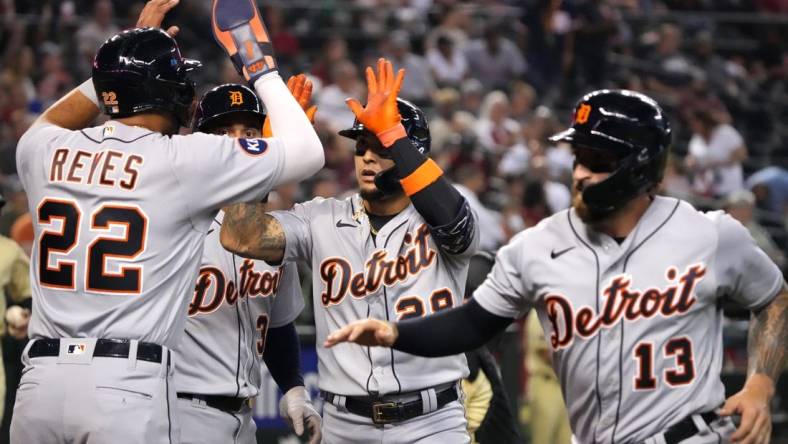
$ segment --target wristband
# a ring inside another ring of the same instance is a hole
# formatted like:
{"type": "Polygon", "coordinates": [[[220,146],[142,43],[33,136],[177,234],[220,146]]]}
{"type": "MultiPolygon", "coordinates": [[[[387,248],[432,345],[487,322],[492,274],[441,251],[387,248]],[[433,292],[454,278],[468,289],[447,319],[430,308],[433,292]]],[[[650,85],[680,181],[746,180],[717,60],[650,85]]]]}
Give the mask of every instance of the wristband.
{"type": "Polygon", "coordinates": [[[399,181],[406,195],[411,196],[417,193],[436,181],[442,176],[443,172],[439,166],[432,159],[428,159],[409,175],[399,181]]]}
{"type": "Polygon", "coordinates": [[[96,91],[91,77],[77,87],[78,92],[79,91],[95,105],[97,109],[102,110],[102,107],[97,97],[96,91]]]}

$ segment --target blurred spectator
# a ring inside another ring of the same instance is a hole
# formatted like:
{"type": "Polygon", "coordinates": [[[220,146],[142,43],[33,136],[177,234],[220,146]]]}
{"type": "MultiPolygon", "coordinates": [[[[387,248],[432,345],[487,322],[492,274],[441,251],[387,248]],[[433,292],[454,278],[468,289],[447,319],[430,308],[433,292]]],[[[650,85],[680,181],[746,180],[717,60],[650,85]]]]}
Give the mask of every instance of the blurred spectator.
{"type": "Polygon", "coordinates": [[[26,108],[29,102],[35,98],[36,92],[32,79],[32,75],[34,67],[34,54],[30,47],[25,46],[12,50],[12,55],[6,59],[7,61],[0,77],[5,88],[8,88],[12,98],[16,99],[8,104],[14,108],[3,110],[4,117],[8,113],[14,109],[26,108]]]}
{"type": "Polygon", "coordinates": [[[607,61],[611,38],[616,32],[615,13],[607,3],[594,0],[578,0],[574,6],[575,36],[573,40],[574,46],[574,54],[577,77],[576,81],[580,82],[584,89],[595,89],[603,86],[608,67],[607,61]]]}
{"type": "Polygon", "coordinates": [[[466,165],[456,170],[455,177],[456,181],[454,185],[467,201],[471,208],[477,216],[480,234],[479,249],[485,251],[496,251],[505,241],[504,233],[502,227],[501,214],[486,207],[481,202],[480,197],[486,188],[486,177],[484,172],[472,165],[466,165]]]}
{"type": "Polygon", "coordinates": [[[439,86],[458,86],[464,78],[467,71],[467,64],[464,53],[455,47],[453,41],[447,35],[440,35],[436,41],[436,46],[427,51],[427,60],[436,81],[439,86]]]}
{"type": "Polygon", "coordinates": [[[658,33],[654,34],[649,34],[645,37],[656,40],[656,48],[649,60],[653,69],[653,76],[649,77],[649,85],[653,90],[668,92],[671,87],[681,86],[689,82],[692,76],[693,67],[689,59],[681,50],[683,39],[682,29],[673,24],[665,23],[660,26],[658,33]]]}
{"type": "Polygon", "coordinates": [[[81,25],[76,35],[76,40],[81,58],[75,67],[85,79],[90,76],[90,69],[95,51],[99,48],[102,43],[120,31],[119,27],[113,22],[113,3],[109,0],[97,0],[95,4],[94,11],[93,20],[85,24],[81,25]]]}
{"type": "Polygon", "coordinates": [[[743,171],[741,162],[747,157],[747,151],[743,138],[735,128],[728,124],[721,124],[717,122],[708,110],[697,110],[690,113],[689,119],[693,134],[689,144],[689,154],[686,159],[687,166],[693,175],[693,189],[702,196],[723,197],[730,193],[743,188],[743,171]]]}
{"type": "Polygon", "coordinates": [[[6,176],[2,184],[2,193],[6,200],[6,204],[0,211],[0,235],[10,236],[11,227],[17,218],[28,211],[27,201],[27,197],[25,192],[21,185],[18,176],[14,175],[6,176]]]}
{"type": "Polygon", "coordinates": [[[530,118],[534,108],[537,104],[538,97],[534,88],[529,83],[518,81],[514,81],[511,87],[510,100],[510,116],[520,124],[525,124],[530,118]]]}
{"type": "Polygon", "coordinates": [[[562,395],[560,384],[552,367],[551,351],[537,315],[533,310],[526,319],[525,337],[527,354],[525,363],[528,374],[528,409],[531,417],[530,426],[532,444],[569,444],[572,440],[572,434],[569,424],[568,415],[562,395]]]}
{"type": "Polygon", "coordinates": [[[401,67],[407,71],[400,92],[400,97],[413,102],[418,106],[424,106],[428,104],[432,93],[435,89],[435,83],[429,65],[424,58],[415,54],[411,50],[410,39],[407,33],[403,31],[395,31],[384,42],[382,53],[387,56],[392,63],[395,74],[401,67]]]}
{"type": "Polygon", "coordinates": [[[568,74],[570,68],[572,64],[572,48],[571,19],[567,12],[560,9],[561,0],[538,0],[535,7],[526,11],[524,20],[528,30],[528,46],[527,50],[528,72],[528,77],[534,86],[548,103],[552,102],[557,92],[555,88],[559,86],[564,74],[568,74]]]}
{"type": "Polygon", "coordinates": [[[431,152],[433,156],[443,151],[444,147],[452,137],[456,134],[457,130],[454,120],[455,115],[459,109],[460,95],[454,88],[444,88],[437,91],[433,96],[433,102],[435,106],[434,115],[429,121],[430,132],[431,136],[431,152]]]}
{"type": "Polygon", "coordinates": [[[725,200],[724,205],[725,211],[745,226],[757,244],[775,263],[780,269],[785,270],[786,262],[785,256],[766,229],[757,222],[754,217],[755,201],[755,196],[752,192],[745,190],[740,190],[730,194],[725,200]]]}
{"type": "Polygon", "coordinates": [[[347,59],[348,55],[347,44],[346,40],[340,37],[333,37],[327,40],[312,67],[311,73],[320,79],[323,84],[329,84],[331,81],[330,73],[333,66],[347,59]]]}
{"type": "Polygon", "coordinates": [[[31,252],[34,239],[34,234],[31,214],[27,212],[18,217],[11,227],[9,237],[17,243],[29,258],[31,256],[31,252]]]}
{"type": "Polygon", "coordinates": [[[346,98],[363,98],[364,92],[363,85],[358,75],[358,71],[355,65],[346,59],[335,64],[331,70],[331,77],[332,83],[322,88],[317,95],[318,112],[315,119],[325,121],[334,132],[353,126],[355,116],[345,103],[346,98]]]}
{"type": "Polygon", "coordinates": [[[476,126],[476,133],[483,148],[491,152],[501,154],[507,149],[519,142],[521,131],[520,125],[514,120],[509,117],[510,110],[508,97],[502,91],[493,91],[486,95],[482,103],[480,113],[479,119],[476,126]]]}
{"type": "Polygon", "coordinates": [[[468,41],[468,30],[471,26],[473,5],[462,4],[453,2],[446,5],[447,10],[439,14],[440,22],[437,26],[430,31],[425,41],[426,48],[430,49],[436,47],[439,36],[445,36],[452,40],[454,47],[458,49],[463,50],[468,41]]]}
{"type": "Polygon", "coordinates": [[[473,40],[467,44],[465,51],[465,57],[468,63],[468,70],[477,79],[489,89],[504,89],[508,87],[509,82],[523,76],[526,70],[526,63],[520,50],[512,41],[505,38],[501,35],[501,25],[497,23],[490,23],[485,29],[483,38],[473,40]]]}
{"type": "Polygon", "coordinates": [[[461,99],[461,108],[466,111],[474,115],[478,113],[481,105],[481,102],[484,96],[484,87],[478,79],[474,78],[469,78],[462,82],[460,87],[461,99]]]}
{"type": "Polygon", "coordinates": [[[309,194],[310,197],[321,197],[326,198],[337,197],[340,191],[337,182],[336,174],[333,171],[324,169],[317,174],[312,182],[312,188],[309,194]]]}
{"type": "Polygon", "coordinates": [[[746,182],[747,188],[751,190],[757,198],[760,208],[773,213],[783,218],[788,217],[788,170],[781,166],[771,166],[758,171],[748,178],[746,182]]]}
{"type": "Polygon", "coordinates": [[[285,22],[285,14],[281,8],[272,6],[266,9],[264,17],[267,29],[271,37],[271,41],[276,52],[277,63],[281,65],[289,65],[300,52],[300,47],[298,39],[292,34],[285,22]]]}

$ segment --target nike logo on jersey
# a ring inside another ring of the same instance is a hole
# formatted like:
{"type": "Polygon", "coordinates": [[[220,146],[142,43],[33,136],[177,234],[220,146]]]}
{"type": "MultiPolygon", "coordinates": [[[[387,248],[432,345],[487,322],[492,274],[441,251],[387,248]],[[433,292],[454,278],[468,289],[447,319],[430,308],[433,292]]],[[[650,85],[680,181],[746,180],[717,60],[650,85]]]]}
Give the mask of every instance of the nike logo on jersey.
{"type": "Polygon", "coordinates": [[[554,250],[552,250],[550,255],[551,259],[555,259],[575,248],[575,246],[573,246],[557,252],[554,250]]]}
{"type": "Polygon", "coordinates": [[[687,313],[696,301],[693,288],[705,277],[706,269],[702,264],[695,264],[688,267],[680,277],[677,267],[669,267],[665,275],[670,284],[664,289],[651,287],[641,290],[632,288],[632,275],[623,274],[613,277],[599,296],[605,301],[598,314],[592,306],[576,306],[571,303],[569,298],[557,293],[548,294],[544,299],[548,319],[552,325],[551,344],[554,351],[569,347],[576,336],[587,339],[596,335],[600,329],[613,327],[623,319],[632,322],[660,315],[666,318],[687,313]]]}
{"type": "Polygon", "coordinates": [[[354,224],[345,223],[340,220],[336,222],[336,227],[342,228],[343,227],[348,227],[355,228],[358,226],[354,224]]]}
{"type": "Polygon", "coordinates": [[[207,235],[211,234],[214,230],[215,229],[209,229],[207,233],[207,235]]]}

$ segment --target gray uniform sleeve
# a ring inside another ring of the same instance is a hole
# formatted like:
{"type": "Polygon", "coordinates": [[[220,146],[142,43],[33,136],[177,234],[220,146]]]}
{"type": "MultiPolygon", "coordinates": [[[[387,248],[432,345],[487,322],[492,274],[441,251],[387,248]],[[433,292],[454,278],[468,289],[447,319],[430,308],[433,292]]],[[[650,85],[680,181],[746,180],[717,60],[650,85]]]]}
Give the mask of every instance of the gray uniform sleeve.
{"type": "Polygon", "coordinates": [[[498,316],[517,319],[528,312],[532,306],[532,298],[528,283],[526,279],[527,275],[524,253],[528,249],[524,246],[527,232],[522,232],[510,240],[510,242],[499,250],[496,256],[495,264],[487,278],[478,289],[474,292],[473,296],[484,309],[498,316]]]}
{"type": "Polygon", "coordinates": [[[744,226],[727,214],[716,213],[709,216],[716,217],[716,222],[718,234],[718,245],[713,264],[714,274],[719,281],[720,296],[726,296],[750,310],[757,309],[767,304],[780,292],[784,281],[780,270],[756,244],[753,238],[744,226]]]}
{"type": "Polygon", "coordinates": [[[281,281],[272,304],[270,316],[269,328],[278,328],[293,322],[300,314],[304,308],[305,304],[301,291],[298,277],[298,273],[296,264],[292,262],[288,262],[283,265],[281,281]]]}
{"type": "Polygon", "coordinates": [[[285,249],[283,262],[288,262],[297,261],[306,263],[310,265],[312,254],[312,241],[311,220],[309,212],[310,208],[307,204],[296,204],[291,210],[285,211],[276,211],[269,213],[281,224],[285,234],[285,249]]]}
{"type": "Polygon", "coordinates": [[[30,172],[33,158],[38,161],[38,165],[42,165],[45,163],[39,157],[46,149],[52,141],[59,137],[65,137],[72,131],[47,123],[40,123],[32,125],[22,136],[18,142],[16,154],[17,169],[24,181],[25,172],[30,172]]]}
{"type": "Polygon", "coordinates": [[[280,142],[275,139],[238,139],[201,133],[196,133],[185,136],[172,136],[169,155],[174,175],[183,188],[184,198],[193,214],[197,214],[203,211],[212,211],[229,204],[241,202],[258,202],[277,184],[283,163],[283,156],[280,142]]]}

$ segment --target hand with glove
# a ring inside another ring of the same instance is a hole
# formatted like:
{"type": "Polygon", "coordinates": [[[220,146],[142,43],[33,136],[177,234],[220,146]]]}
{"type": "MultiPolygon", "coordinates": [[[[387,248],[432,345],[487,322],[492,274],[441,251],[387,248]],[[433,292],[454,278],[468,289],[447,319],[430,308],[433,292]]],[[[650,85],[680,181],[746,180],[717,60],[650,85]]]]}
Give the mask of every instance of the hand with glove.
{"type": "Polygon", "coordinates": [[[7,309],[5,316],[9,335],[16,339],[23,339],[27,337],[30,318],[30,310],[17,306],[12,306],[7,309]]]}
{"type": "MultiPolygon", "coordinates": [[[[313,87],[312,83],[305,74],[299,74],[289,78],[287,85],[288,89],[304,111],[310,122],[314,124],[315,115],[317,111],[317,105],[310,105],[313,87]]],[[[263,128],[262,135],[264,138],[273,137],[270,120],[266,118],[263,128]]]]}
{"type": "Polygon", "coordinates": [[[298,436],[302,436],[304,432],[304,423],[305,421],[310,435],[309,444],[319,444],[322,438],[321,431],[321,425],[322,421],[320,416],[311,403],[310,397],[304,386],[296,386],[287,391],[280,400],[279,405],[280,416],[288,422],[298,436]]]}
{"type": "Polygon", "coordinates": [[[214,37],[230,58],[238,72],[252,85],[260,77],[269,72],[276,71],[277,67],[270,38],[259,12],[253,0],[212,0],[212,26],[214,37]]]}
{"type": "Polygon", "coordinates": [[[389,148],[395,141],[408,136],[402,123],[397,104],[397,97],[405,75],[405,70],[400,68],[395,78],[391,62],[381,57],[377,64],[377,76],[371,67],[366,67],[366,75],[368,92],[367,103],[364,108],[356,99],[347,99],[346,103],[361,124],[376,135],[384,147],[389,148]]]}

